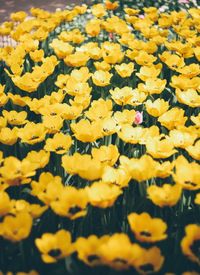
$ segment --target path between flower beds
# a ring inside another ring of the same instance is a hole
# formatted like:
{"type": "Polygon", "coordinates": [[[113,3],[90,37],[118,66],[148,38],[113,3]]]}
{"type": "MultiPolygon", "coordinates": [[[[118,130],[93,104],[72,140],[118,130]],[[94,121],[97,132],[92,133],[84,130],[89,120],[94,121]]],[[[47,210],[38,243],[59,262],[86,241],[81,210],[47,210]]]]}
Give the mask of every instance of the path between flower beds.
{"type": "Polygon", "coordinates": [[[79,4],[84,2],[86,1],[76,0],[47,0],[49,1],[43,0],[0,0],[0,24],[5,21],[8,20],[9,20],[9,15],[13,12],[15,12],[21,10],[28,12],[31,7],[43,8],[49,11],[55,11],[55,9],[59,8],[63,9],[67,5],[75,3],[75,4],[79,4]]]}

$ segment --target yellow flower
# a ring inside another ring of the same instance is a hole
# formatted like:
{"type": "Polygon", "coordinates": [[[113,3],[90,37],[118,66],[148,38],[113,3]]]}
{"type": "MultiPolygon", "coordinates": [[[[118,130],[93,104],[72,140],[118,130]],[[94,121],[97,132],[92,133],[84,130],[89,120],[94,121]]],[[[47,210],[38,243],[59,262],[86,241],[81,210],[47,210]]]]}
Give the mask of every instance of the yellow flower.
{"type": "Polygon", "coordinates": [[[123,63],[119,65],[115,65],[115,69],[119,75],[123,78],[128,77],[130,77],[134,70],[134,63],[130,63],[132,62],[128,63],[123,63]]]}
{"type": "Polygon", "coordinates": [[[37,197],[43,202],[47,205],[51,205],[49,204],[53,201],[56,201],[59,195],[59,194],[63,192],[64,187],[62,183],[61,178],[58,176],[53,176],[51,173],[47,172],[43,172],[40,176],[38,182],[34,181],[31,182],[31,185],[32,189],[31,194],[37,197]]]}
{"type": "Polygon", "coordinates": [[[10,98],[11,100],[13,103],[13,104],[18,105],[22,107],[26,106],[27,102],[31,101],[31,98],[27,97],[28,96],[24,97],[23,97],[19,95],[15,95],[11,93],[8,93],[9,100],[10,98]]]}
{"type": "Polygon", "coordinates": [[[34,169],[44,168],[49,162],[50,157],[50,153],[45,151],[46,150],[41,150],[39,151],[31,151],[27,154],[26,159],[27,160],[33,165],[34,169]]]}
{"type": "Polygon", "coordinates": [[[62,31],[59,36],[57,37],[61,40],[65,42],[71,42],[75,44],[81,44],[85,39],[84,35],[82,35],[79,29],[74,29],[71,31],[62,31]]]}
{"type": "Polygon", "coordinates": [[[183,104],[187,105],[193,108],[195,108],[200,107],[200,96],[196,90],[194,89],[188,89],[183,91],[179,89],[176,89],[176,95],[178,102],[182,103],[183,104]]]}
{"type": "Polygon", "coordinates": [[[48,105],[48,101],[50,101],[45,98],[39,99],[34,98],[34,99],[27,102],[27,104],[31,111],[32,111],[37,114],[40,114],[40,110],[45,107],[45,110],[47,105],[48,105]]]}
{"type": "Polygon", "coordinates": [[[57,260],[64,258],[70,255],[74,252],[74,245],[72,244],[70,232],[61,229],[54,234],[50,233],[45,233],[40,237],[42,238],[38,238],[34,241],[38,249],[42,254],[42,260],[46,263],[52,263],[57,262],[57,260]]]}
{"type": "Polygon", "coordinates": [[[189,154],[190,156],[197,160],[200,160],[200,140],[197,140],[194,145],[191,145],[185,148],[185,149],[189,154]]]}
{"type": "Polygon", "coordinates": [[[97,19],[93,19],[89,21],[86,24],[85,29],[87,34],[93,37],[94,37],[98,36],[101,30],[101,21],[97,19]]]}
{"type": "Polygon", "coordinates": [[[110,64],[104,61],[100,62],[94,62],[94,65],[97,71],[109,71],[111,68],[110,64]]]}
{"type": "Polygon", "coordinates": [[[67,83],[68,80],[70,76],[67,74],[68,75],[60,74],[59,74],[56,81],[55,80],[55,85],[60,88],[62,89],[66,87],[67,83]]]}
{"type": "Polygon", "coordinates": [[[113,2],[112,2],[108,0],[106,0],[105,4],[106,8],[106,9],[110,10],[114,10],[118,8],[119,5],[117,1],[113,2]]]}
{"type": "Polygon", "coordinates": [[[125,124],[127,124],[132,125],[134,121],[136,113],[135,110],[128,110],[126,109],[121,112],[119,111],[115,112],[113,116],[115,121],[117,121],[115,122],[121,126],[125,124]]]}
{"type": "Polygon", "coordinates": [[[125,86],[127,87],[120,88],[116,87],[114,90],[110,90],[111,98],[119,105],[123,105],[130,104],[130,100],[134,97],[134,91],[131,87],[125,86]]]}
{"type": "Polygon", "coordinates": [[[197,272],[193,271],[185,271],[187,272],[183,272],[182,275],[199,275],[197,272]]]}
{"type": "Polygon", "coordinates": [[[169,107],[169,103],[166,101],[162,99],[158,99],[152,102],[151,100],[147,100],[145,104],[147,112],[152,116],[156,117],[160,116],[167,111],[169,107]]]}
{"type": "Polygon", "coordinates": [[[49,115],[44,115],[42,119],[43,119],[43,122],[42,126],[45,127],[45,132],[47,132],[49,134],[54,134],[60,131],[60,130],[63,126],[63,118],[62,120],[61,116],[57,115],[53,116],[49,115]]]}
{"type": "Polygon", "coordinates": [[[71,186],[67,186],[63,188],[63,190],[58,196],[56,200],[51,202],[50,205],[52,209],[56,214],[60,216],[67,217],[72,220],[85,216],[87,212],[86,208],[88,203],[88,198],[87,193],[85,189],[77,189],[71,186]]]}
{"type": "Polygon", "coordinates": [[[161,94],[163,90],[164,90],[167,83],[168,82],[164,79],[154,78],[148,78],[145,83],[146,84],[140,83],[138,86],[138,88],[139,90],[150,94],[150,95],[155,94],[161,94]]]}
{"type": "Polygon", "coordinates": [[[145,51],[141,50],[135,58],[134,61],[135,59],[136,63],[142,66],[151,66],[149,67],[153,66],[153,62],[155,62],[157,58],[154,56],[149,54],[145,51]]]}
{"type": "Polygon", "coordinates": [[[120,48],[114,46],[114,47],[110,48],[112,49],[106,50],[104,49],[102,54],[103,56],[104,61],[110,64],[112,64],[121,63],[124,58],[124,54],[121,50],[120,48]]]}
{"type": "Polygon", "coordinates": [[[80,69],[76,69],[72,70],[71,74],[70,74],[72,78],[76,79],[79,82],[85,82],[90,78],[91,74],[89,71],[90,70],[86,67],[81,67],[80,69]]]}
{"type": "Polygon", "coordinates": [[[91,92],[91,88],[87,82],[81,82],[76,78],[75,78],[72,76],[68,78],[66,87],[67,93],[68,94],[73,96],[80,95],[85,95],[85,96],[90,94],[91,92]]]}
{"type": "Polygon", "coordinates": [[[35,168],[33,164],[29,161],[25,159],[24,159],[21,161],[16,158],[12,156],[5,158],[4,161],[3,166],[0,167],[0,172],[4,182],[10,185],[17,185],[29,183],[31,181],[30,177],[34,176],[36,172],[35,173],[35,168]]]}
{"type": "Polygon", "coordinates": [[[196,116],[191,116],[191,118],[190,118],[193,123],[198,127],[200,127],[200,113],[196,116]]]}
{"type": "Polygon", "coordinates": [[[171,70],[176,70],[174,71],[181,69],[179,68],[183,68],[185,65],[184,58],[179,56],[179,55],[169,53],[171,52],[166,51],[164,52],[160,55],[159,56],[161,61],[165,63],[171,70]]]}
{"type": "Polygon", "coordinates": [[[107,118],[103,119],[102,124],[102,132],[104,136],[108,136],[113,134],[119,131],[120,127],[117,123],[113,117],[109,117],[111,118],[107,118]]]}
{"type": "Polygon", "coordinates": [[[128,186],[128,184],[131,179],[131,177],[129,171],[126,170],[121,168],[116,168],[118,169],[108,166],[106,166],[103,171],[102,177],[102,181],[109,184],[110,183],[111,183],[120,187],[121,188],[128,186]]]}
{"type": "Polygon", "coordinates": [[[11,13],[10,18],[12,21],[21,22],[23,22],[27,16],[27,13],[23,11],[18,11],[20,12],[11,13]]]}
{"type": "Polygon", "coordinates": [[[199,253],[200,232],[200,226],[196,224],[190,224],[185,227],[185,230],[186,234],[184,237],[181,242],[181,246],[183,254],[187,256],[190,260],[199,264],[200,264],[199,253]]]}
{"type": "Polygon", "coordinates": [[[152,157],[157,158],[167,158],[171,156],[177,152],[178,151],[174,149],[174,145],[172,141],[168,138],[162,139],[158,138],[154,138],[152,139],[147,141],[146,143],[146,147],[147,153],[149,153],[152,157]]]}
{"type": "Polygon", "coordinates": [[[107,183],[100,181],[101,182],[96,182],[86,189],[88,194],[90,204],[96,207],[103,208],[111,207],[114,203],[118,197],[122,192],[119,187],[115,185],[111,185],[108,183],[107,183]]]}
{"type": "Polygon", "coordinates": [[[31,215],[25,212],[23,214],[23,212],[13,216],[9,215],[4,218],[2,223],[0,223],[0,234],[3,238],[11,241],[12,242],[17,242],[27,238],[29,235],[31,231],[32,225],[32,219],[31,215]],[[23,227],[22,225],[23,223],[23,227]]]}
{"type": "Polygon", "coordinates": [[[112,74],[107,71],[97,70],[99,71],[95,71],[95,72],[92,76],[93,83],[97,86],[103,87],[108,85],[110,84],[110,80],[112,76],[112,74]]]}
{"type": "Polygon", "coordinates": [[[67,152],[71,146],[72,144],[72,140],[70,136],[62,133],[57,133],[52,137],[54,138],[48,138],[46,141],[45,147],[43,148],[47,151],[54,152],[57,154],[63,154],[67,152]]]}
{"type": "Polygon", "coordinates": [[[7,125],[7,121],[6,118],[5,118],[1,116],[0,119],[0,131],[3,127],[4,129],[7,125]]]}
{"type": "Polygon", "coordinates": [[[100,246],[99,251],[100,249],[100,254],[103,259],[104,264],[105,264],[117,270],[122,270],[127,269],[132,265],[133,259],[137,258],[138,252],[138,245],[133,245],[130,241],[129,237],[126,234],[122,233],[115,233],[114,235],[110,236],[110,238],[100,246]]]}
{"type": "Polygon", "coordinates": [[[0,217],[6,215],[11,209],[11,202],[10,198],[8,194],[2,190],[0,192],[0,217]]]}
{"type": "Polygon", "coordinates": [[[117,161],[119,156],[119,152],[117,146],[115,145],[110,144],[109,146],[102,146],[99,148],[92,148],[91,154],[94,160],[100,161],[101,163],[106,165],[113,166],[116,162],[117,161]]]}
{"type": "Polygon", "coordinates": [[[150,78],[155,78],[160,74],[162,67],[161,63],[156,65],[152,66],[143,66],[140,68],[140,72],[135,74],[142,80],[145,81],[150,78]]]}
{"type": "Polygon", "coordinates": [[[194,130],[186,127],[180,127],[177,129],[171,130],[169,133],[169,137],[172,142],[173,143],[175,147],[184,148],[184,149],[189,146],[192,146],[195,141],[196,140],[198,136],[197,133],[194,132],[194,130]]]}
{"type": "Polygon", "coordinates": [[[171,130],[179,126],[184,126],[187,119],[187,117],[184,117],[184,110],[180,108],[176,107],[173,107],[173,108],[161,115],[158,119],[159,122],[165,127],[169,130],[171,130]]]}
{"type": "Polygon", "coordinates": [[[0,83],[0,107],[4,106],[8,101],[8,99],[9,99],[4,90],[5,90],[5,85],[1,85],[0,83]]]}
{"type": "Polygon", "coordinates": [[[125,170],[128,170],[132,178],[133,179],[138,181],[139,182],[150,179],[151,178],[156,176],[157,169],[157,162],[153,160],[150,156],[146,155],[144,155],[140,158],[132,158],[130,159],[124,156],[121,156],[120,159],[120,167],[125,170]]]}
{"type": "Polygon", "coordinates": [[[178,89],[179,87],[179,89],[184,91],[190,89],[196,89],[194,90],[198,89],[198,88],[200,84],[200,79],[199,77],[195,77],[191,79],[182,75],[176,76],[175,74],[173,77],[172,75],[170,86],[171,84],[171,87],[178,89]]]}
{"type": "Polygon", "coordinates": [[[63,59],[70,55],[74,51],[74,47],[68,43],[67,42],[63,42],[63,41],[56,38],[55,40],[54,38],[50,44],[51,48],[53,48],[54,51],[58,58],[63,59]]]}
{"type": "Polygon", "coordinates": [[[180,198],[182,193],[182,189],[180,185],[178,184],[173,185],[169,184],[164,184],[164,185],[160,187],[155,185],[149,186],[147,189],[147,193],[150,200],[156,205],[160,207],[170,206],[169,207],[176,205],[180,198]]]}
{"type": "Polygon", "coordinates": [[[87,5],[84,4],[79,6],[77,4],[74,8],[74,10],[78,12],[79,15],[80,13],[80,15],[85,13],[87,10],[87,5]]]}
{"type": "Polygon", "coordinates": [[[195,76],[198,76],[200,73],[200,68],[199,64],[191,63],[193,64],[191,64],[187,66],[185,66],[177,70],[178,72],[187,77],[191,78],[195,76]]]}
{"type": "Polygon", "coordinates": [[[200,185],[199,174],[200,165],[198,163],[194,162],[188,162],[186,158],[183,156],[179,156],[175,161],[175,173],[173,173],[173,178],[176,183],[180,184],[183,188],[183,189],[192,190],[196,190],[200,189],[200,185]]]}
{"type": "Polygon", "coordinates": [[[195,55],[198,61],[200,61],[200,47],[197,46],[197,47],[193,49],[195,55]]]}
{"type": "MultiPolygon", "coordinates": [[[[32,270],[28,272],[19,272],[15,273],[16,275],[39,275],[39,273],[37,271],[33,270],[32,270]]],[[[7,275],[14,275],[14,273],[11,272],[9,272],[5,274],[7,275]]],[[[1,274],[1,271],[0,274],[2,275],[6,275],[4,274],[1,274]]]]}
{"type": "Polygon", "coordinates": [[[16,143],[18,138],[18,128],[15,127],[12,129],[5,127],[0,130],[0,142],[7,145],[12,145],[16,143]]]}
{"type": "Polygon", "coordinates": [[[169,50],[174,51],[179,55],[185,57],[183,58],[188,58],[193,56],[193,51],[190,43],[184,43],[179,40],[180,41],[172,40],[171,42],[167,42],[166,40],[165,45],[168,49],[169,50]]]}
{"type": "Polygon", "coordinates": [[[101,257],[100,251],[101,245],[105,243],[109,238],[110,237],[106,235],[98,238],[96,235],[92,235],[87,238],[79,237],[74,244],[76,249],[78,253],[78,258],[85,263],[90,266],[97,266],[103,264],[103,260],[101,257]]]}
{"type": "Polygon", "coordinates": [[[64,60],[65,64],[72,67],[78,67],[85,66],[89,59],[89,58],[88,54],[80,52],[74,52],[76,53],[67,56],[64,60]]]}
{"type": "Polygon", "coordinates": [[[123,141],[128,143],[135,144],[140,143],[140,142],[143,138],[145,134],[146,133],[145,128],[139,127],[134,127],[130,125],[124,124],[126,125],[122,125],[122,127],[120,131],[118,133],[119,138],[123,140],[123,141]]]}
{"type": "Polygon", "coordinates": [[[97,17],[104,17],[102,16],[106,15],[106,11],[103,4],[95,4],[97,5],[93,5],[91,10],[93,15],[97,17]]]}
{"type": "Polygon", "coordinates": [[[128,143],[135,144],[139,143],[140,144],[146,144],[146,142],[151,138],[149,137],[154,138],[159,137],[159,128],[156,126],[152,126],[148,128],[144,128],[137,126],[139,127],[134,127],[128,124],[123,124],[125,125],[122,125],[121,129],[118,133],[118,136],[124,141],[128,143]]]}
{"type": "Polygon", "coordinates": [[[39,50],[31,51],[29,54],[31,59],[35,62],[42,62],[44,57],[44,53],[43,49],[41,49],[39,50]]]}
{"type": "Polygon", "coordinates": [[[128,215],[128,220],[131,230],[134,234],[137,240],[141,241],[142,242],[149,242],[151,243],[163,240],[167,238],[166,229],[167,231],[167,225],[162,219],[156,218],[152,218],[148,213],[144,212],[140,214],[134,213],[132,213],[128,215]]]}
{"type": "Polygon", "coordinates": [[[147,93],[143,92],[142,92],[138,89],[137,88],[133,90],[133,94],[131,98],[128,100],[127,104],[129,104],[133,106],[138,106],[142,104],[146,99],[147,97],[147,93]]]}
{"type": "Polygon", "coordinates": [[[50,99],[46,97],[42,99],[46,100],[40,105],[42,106],[38,106],[39,112],[42,115],[48,118],[48,117],[53,116],[51,117],[56,117],[60,116],[61,118],[61,116],[65,110],[66,104],[58,103],[50,104],[49,99],[50,101],[50,99]]]}
{"type": "Polygon", "coordinates": [[[46,131],[43,124],[41,123],[37,123],[37,124],[33,122],[28,122],[24,127],[24,128],[19,129],[18,135],[23,143],[27,143],[32,145],[36,143],[38,143],[44,140],[46,135],[46,131]]]}
{"type": "MultiPolygon", "coordinates": [[[[71,111],[72,112],[76,113],[76,117],[77,117],[81,114],[82,110],[88,109],[86,108],[90,105],[91,99],[91,95],[86,95],[88,94],[84,95],[85,94],[81,95],[77,95],[72,99],[74,100],[69,100],[69,101],[72,106],[69,106],[68,109],[68,111],[70,107],[71,111]]],[[[65,118],[65,114],[66,113],[62,114],[62,117],[65,118]]],[[[74,116],[71,115],[72,119],[74,116]]]]}
{"type": "Polygon", "coordinates": [[[92,121],[96,121],[100,119],[108,118],[112,116],[112,101],[110,100],[104,100],[101,98],[98,100],[93,100],[89,109],[85,112],[85,116],[92,121]]]}
{"type": "Polygon", "coordinates": [[[140,12],[139,11],[138,9],[128,8],[126,8],[124,9],[125,13],[126,13],[131,16],[136,15],[140,12]]]}
{"type": "Polygon", "coordinates": [[[155,246],[148,249],[146,249],[141,247],[140,246],[138,250],[136,259],[133,260],[133,265],[137,271],[141,274],[146,274],[158,272],[161,268],[164,262],[164,258],[161,253],[160,249],[157,247],[155,246]]]}
{"type": "Polygon", "coordinates": [[[102,50],[98,47],[94,47],[96,48],[92,48],[89,52],[91,60],[92,59],[96,60],[100,59],[102,55],[102,50]]]}
{"type": "Polygon", "coordinates": [[[95,121],[91,123],[90,124],[89,120],[82,119],[77,123],[71,123],[71,128],[76,138],[77,139],[83,142],[93,142],[102,137],[102,125],[100,121],[95,121]]]}
{"type": "Polygon", "coordinates": [[[166,162],[158,163],[157,164],[157,172],[156,177],[163,178],[169,177],[172,173],[172,170],[174,166],[174,163],[169,161],[164,161],[166,162]]]}
{"type": "Polygon", "coordinates": [[[90,181],[99,179],[102,175],[103,169],[105,166],[99,161],[95,159],[92,159],[90,155],[86,154],[82,155],[76,152],[73,156],[68,156],[66,155],[62,157],[62,167],[70,174],[77,174],[81,177],[90,181]]]}
{"type": "Polygon", "coordinates": [[[14,125],[22,125],[26,123],[27,122],[26,117],[27,119],[27,112],[23,111],[22,112],[10,111],[9,112],[5,110],[4,109],[2,113],[3,115],[7,120],[9,124],[14,125]]]}
{"type": "Polygon", "coordinates": [[[29,204],[27,201],[23,200],[12,200],[12,208],[10,212],[11,214],[15,215],[19,213],[26,212],[30,214],[33,218],[37,218],[39,217],[47,210],[48,206],[41,206],[38,204],[29,204]]]}
{"type": "Polygon", "coordinates": [[[21,76],[10,74],[7,70],[8,75],[9,75],[16,86],[21,89],[27,92],[31,93],[36,91],[39,86],[48,76],[52,74],[58,62],[55,56],[53,54],[52,56],[45,58],[42,65],[33,67],[32,73],[28,72],[21,76]]]}

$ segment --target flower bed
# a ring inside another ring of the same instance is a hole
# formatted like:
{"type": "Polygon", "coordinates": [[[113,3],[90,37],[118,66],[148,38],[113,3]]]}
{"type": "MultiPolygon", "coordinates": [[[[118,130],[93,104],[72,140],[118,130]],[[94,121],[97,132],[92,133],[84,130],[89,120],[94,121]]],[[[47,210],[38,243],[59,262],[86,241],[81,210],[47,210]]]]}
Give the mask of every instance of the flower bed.
{"type": "Polygon", "coordinates": [[[52,13],[36,8],[31,9],[31,18],[24,12],[12,13],[10,21],[4,23],[0,29],[4,44],[0,51],[0,104],[1,108],[0,125],[0,266],[1,274],[48,274],[100,274],[185,274],[199,274],[200,214],[200,143],[199,138],[200,116],[199,112],[200,102],[200,42],[198,34],[200,29],[200,10],[192,7],[186,11],[171,11],[166,14],[154,7],[139,9],[126,8],[122,12],[117,2],[93,5],[90,9],[85,6],[76,6],[72,9],[52,13]],[[15,46],[4,46],[8,38],[15,42],[15,46]]]}

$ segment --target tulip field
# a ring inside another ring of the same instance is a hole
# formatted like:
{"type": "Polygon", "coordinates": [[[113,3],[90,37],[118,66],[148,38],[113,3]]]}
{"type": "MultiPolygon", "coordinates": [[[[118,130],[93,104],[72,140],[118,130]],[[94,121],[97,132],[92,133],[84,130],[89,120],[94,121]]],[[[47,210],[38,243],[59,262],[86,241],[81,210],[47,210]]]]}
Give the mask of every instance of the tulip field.
{"type": "MultiPolygon", "coordinates": [[[[52,13],[39,8],[32,8],[29,13],[22,11],[12,13],[9,20],[0,25],[1,46],[0,51],[0,260],[0,275],[134,275],[138,274],[183,275],[200,275],[200,86],[200,8],[194,6],[177,10],[163,7],[123,5],[122,1],[106,1],[91,5],[72,6],[52,13]]],[[[190,1],[179,1],[182,6],[190,1]]]]}

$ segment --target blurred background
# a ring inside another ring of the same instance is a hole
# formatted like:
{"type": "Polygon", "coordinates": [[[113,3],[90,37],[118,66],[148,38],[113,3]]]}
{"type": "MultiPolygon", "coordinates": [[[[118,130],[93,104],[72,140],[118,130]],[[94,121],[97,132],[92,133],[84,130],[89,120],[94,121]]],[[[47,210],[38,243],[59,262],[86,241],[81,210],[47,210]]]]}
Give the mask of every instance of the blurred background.
{"type": "Polygon", "coordinates": [[[83,3],[86,1],[76,0],[0,0],[0,23],[1,23],[9,19],[9,15],[13,12],[20,11],[20,10],[27,11],[32,7],[42,8],[45,9],[49,11],[54,11],[58,8],[64,9],[67,5],[72,4],[78,4],[83,3]]]}

